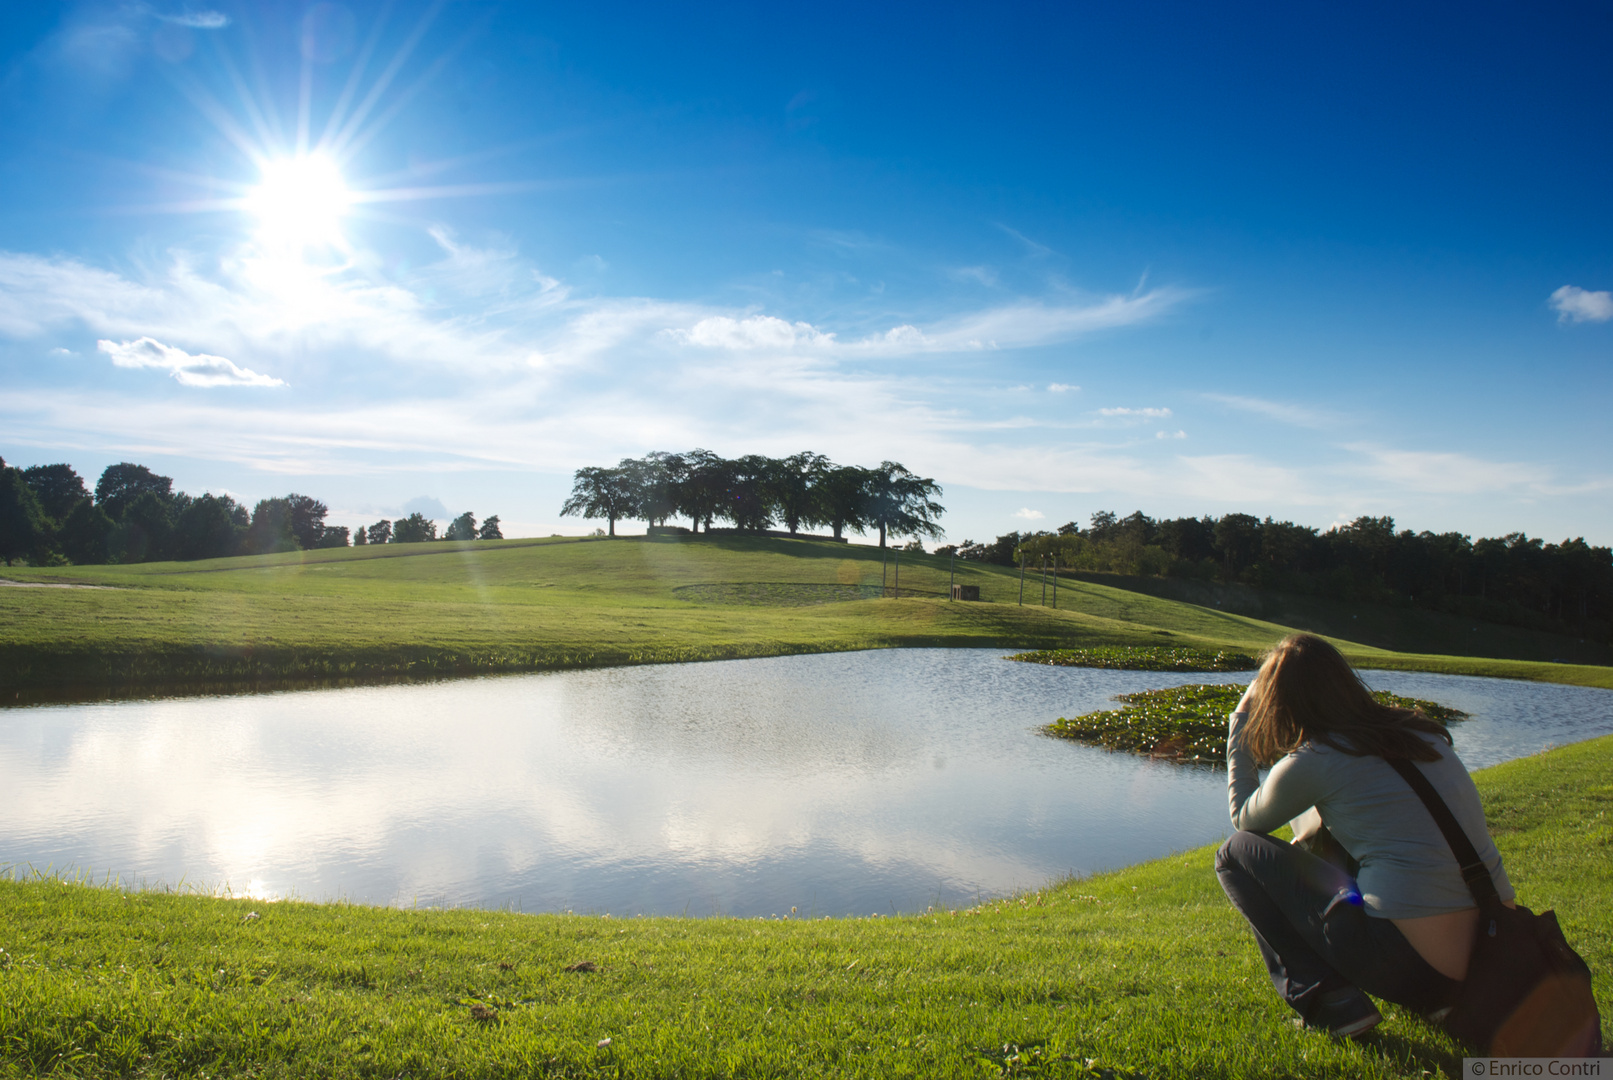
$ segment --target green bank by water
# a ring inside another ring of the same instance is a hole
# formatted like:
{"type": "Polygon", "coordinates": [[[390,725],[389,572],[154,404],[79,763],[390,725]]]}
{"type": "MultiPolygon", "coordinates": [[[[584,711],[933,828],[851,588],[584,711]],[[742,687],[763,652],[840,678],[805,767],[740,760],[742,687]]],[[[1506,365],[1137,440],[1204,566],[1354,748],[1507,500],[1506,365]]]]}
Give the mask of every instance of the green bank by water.
{"type": "MultiPolygon", "coordinates": [[[[853,920],[626,919],[263,902],[99,888],[47,880],[0,882],[0,1076],[506,1077],[911,1076],[1385,1077],[1455,1075],[1460,1049],[1418,1019],[1394,1008],[1368,1041],[1339,1043],[1294,1029],[1266,979],[1247,930],[1219,892],[1208,847],[964,910],[853,920]]],[[[1476,775],[1493,831],[1524,903],[1557,910],[1570,939],[1591,964],[1603,1017],[1613,1017],[1613,736],[1487,769],[1476,775]]]]}
{"type": "MultiPolygon", "coordinates": [[[[1154,646],[1259,652],[1290,631],[1288,626],[1099,584],[1063,582],[1056,609],[1043,605],[1040,579],[1028,576],[1021,607],[1018,575],[1010,569],[960,562],[955,581],[979,586],[984,603],[947,602],[951,570],[945,558],[908,555],[882,563],[879,549],[821,541],[734,537],[633,537],[391,545],[196,562],[11,570],[8,578],[34,583],[102,588],[0,588],[0,691],[12,699],[162,687],[243,687],[727,658],[899,646],[987,646],[1007,649],[1154,646]]],[[[1349,657],[1361,665],[1547,680],[1613,687],[1613,667],[1394,652],[1336,638],[1349,657]]]]}

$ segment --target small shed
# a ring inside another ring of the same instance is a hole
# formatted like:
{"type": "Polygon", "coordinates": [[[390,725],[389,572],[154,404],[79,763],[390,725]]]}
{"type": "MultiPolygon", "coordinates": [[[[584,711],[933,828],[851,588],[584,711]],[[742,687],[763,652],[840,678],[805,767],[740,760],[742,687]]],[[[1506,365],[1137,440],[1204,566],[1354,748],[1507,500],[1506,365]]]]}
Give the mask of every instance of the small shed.
{"type": "Polygon", "coordinates": [[[980,601],[980,590],[978,585],[952,584],[952,600],[980,601]]]}

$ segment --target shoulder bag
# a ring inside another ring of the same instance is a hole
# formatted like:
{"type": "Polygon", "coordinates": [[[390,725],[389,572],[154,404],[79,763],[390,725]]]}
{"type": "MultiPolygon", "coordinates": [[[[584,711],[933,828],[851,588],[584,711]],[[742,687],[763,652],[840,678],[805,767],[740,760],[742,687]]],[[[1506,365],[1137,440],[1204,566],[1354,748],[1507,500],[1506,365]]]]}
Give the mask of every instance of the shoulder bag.
{"type": "Polygon", "coordinates": [[[1462,876],[1479,907],[1480,917],[1466,980],[1462,983],[1444,1025],[1451,1034],[1495,1057],[1592,1057],[1600,1054],[1600,1018],[1592,991],[1590,968],[1566,941],[1552,910],[1537,915],[1521,905],[1510,909],[1501,902],[1490,873],[1453,814],[1423,772],[1409,759],[1384,759],[1408,782],[1432,815],[1460,865],[1462,876]]]}

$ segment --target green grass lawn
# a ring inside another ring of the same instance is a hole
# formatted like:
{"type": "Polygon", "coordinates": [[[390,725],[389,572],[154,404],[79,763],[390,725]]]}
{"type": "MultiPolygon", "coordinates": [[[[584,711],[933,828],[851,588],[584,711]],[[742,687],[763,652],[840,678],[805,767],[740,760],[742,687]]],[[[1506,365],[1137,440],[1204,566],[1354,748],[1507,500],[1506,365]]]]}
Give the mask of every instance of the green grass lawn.
{"type": "MultiPolygon", "coordinates": [[[[1457,1073],[1459,1049],[1416,1017],[1386,1006],[1386,1022],[1365,1042],[1337,1042],[1295,1029],[1268,983],[1247,929],[1219,892],[1208,847],[964,910],[853,920],[631,918],[382,909],[339,904],[270,903],[101,888],[52,880],[0,881],[0,1076],[507,1077],[539,1075],[633,1077],[824,1076],[862,1077],[1115,1076],[1180,1077],[1415,1077],[1457,1073]]],[[[1487,769],[1476,775],[1493,831],[1524,904],[1556,910],[1570,939],[1591,964],[1603,1018],[1613,1018],[1613,736],[1487,769]]]]}
{"type": "MultiPolygon", "coordinates": [[[[269,683],[456,674],[902,646],[986,646],[1018,649],[1150,645],[1259,651],[1289,631],[1284,625],[1098,584],[1065,582],[1058,590],[1059,608],[1042,607],[1040,581],[1028,574],[1021,608],[1017,574],[1006,568],[959,563],[957,581],[980,586],[983,603],[947,602],[948,564],[942,557],[905,555],[900,559],[901,598],[878,598],[882,560],[877,548],[820,541],[735,537],[634,537],[392,545],[197,562],[9,570],[2,575],[18,581],[107,586],[99,589],[0,588],[0,689],[12,697],[89,693],[99,688],[269,683]]],[[[1613,667],[1401,653],[1337,639],[1352,660],[1365,665],[1531,678],[1613,687],[1613,667]]]]}

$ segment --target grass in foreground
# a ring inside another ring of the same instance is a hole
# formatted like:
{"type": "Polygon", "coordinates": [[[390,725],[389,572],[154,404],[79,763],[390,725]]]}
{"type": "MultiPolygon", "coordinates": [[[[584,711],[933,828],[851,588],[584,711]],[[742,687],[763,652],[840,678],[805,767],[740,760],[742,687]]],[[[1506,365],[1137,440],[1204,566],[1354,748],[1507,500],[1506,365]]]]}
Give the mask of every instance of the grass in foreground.
{"type": "MultiPolygon", "coordinates": [[[[1225,765],[1226,716],[1236,708],[1247,684],[1196,684],[1116,695],[1123,707],[1113,710],[1100,710],[1073,718],[1060,718],[1042,728],[1046,734],[1100,746],[1113,751],[1125,751],[1184,763],[1225,765]]],[[[1444,725],[1467,718],[1467,713],[1427,700],[1402,696],[1383,691],[1371,692],[1381,702],[1403,708],[1415,708],[1444,725]]]]}
{"type": "MultiPolygon", "coordinates": [[[[1459,1048],[1415,1017],[1387,1006],[1385,1023],[1365,1043],[1336,1042],[1294,1029],[1266,977],[1247,929],[1219,892],[1207,848],[964,910],[886,919],[823,921],[535,916],[479,911],[412,911],[125,892],[46,880],[0,884],[0,1075],[337,1077],[1118,1076],[1179,1077],[1419,1077],[1459,1068],[1459,1048]]],[[[1613,736],[1491,768],[1476,775],[1494,834],[1524,903],[1557,910],[1569,939],[1590,962],[1604,1020],[1613,1014],[1613,736]]]]}
{"type": "MultiPolygon", "coordinates": [[[[387,545],[196,562],[10,570],[6,576],[29,582],[105,586],[97,589],[0,587],[0,692],[12,700],[151,690],[239,688],[758,656],[898,646],[968,646],[1022,649],[1176,648],[1257,653],[1279,640],[1290,627],[1191,604],[1083,582],[1059,589],[1059,608],[1035,606],[1039,589],[1020,607],[1018,578],[1007,568],[959,562],[955,581],[979,586],[984,603],[943,600],[954,570],[944,558],[906,554],[900,558],[901,598],[861,599],[897,585],[895,556],[885,565],[877,548],[801,539],[670,536],[387,545]]],[[[1613,687],[1613,668],[1395,653],[1334,639],[1356,665],[1492,675],[1613,687]]]]}

